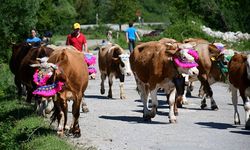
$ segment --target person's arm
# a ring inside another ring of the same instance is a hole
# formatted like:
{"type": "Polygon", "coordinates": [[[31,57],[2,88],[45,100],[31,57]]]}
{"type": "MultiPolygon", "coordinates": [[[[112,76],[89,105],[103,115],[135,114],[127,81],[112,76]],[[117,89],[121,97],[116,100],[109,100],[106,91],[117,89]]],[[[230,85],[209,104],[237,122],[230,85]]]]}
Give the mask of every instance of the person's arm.
{"type": "Polygon", "coordinates": [[[85,43],[83,44],[84,48],[84,51],[88,53],[90,53],[87,46],[87,43],[85,43]]]}
{"type": "Polygon", "coordinates": [[[141,40],[137,32],[135,32],[136,36],[139,41],[141,41],[141,40]]]}
{"type": "Polygon", "coordinates": [[[128,32],[126,32],[126,39],[127,43],[129,43],[128,34],[128,32]]]}

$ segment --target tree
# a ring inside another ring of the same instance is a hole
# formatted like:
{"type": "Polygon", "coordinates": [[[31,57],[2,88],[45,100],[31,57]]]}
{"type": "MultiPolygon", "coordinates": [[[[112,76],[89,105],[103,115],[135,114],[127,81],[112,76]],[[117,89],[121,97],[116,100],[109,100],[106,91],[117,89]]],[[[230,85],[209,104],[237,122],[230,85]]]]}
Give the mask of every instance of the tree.
{"type": "Polygon", "coordinates": [[[41,4],[42,0],[10,0],[12,1],[6,0],[1,0],[0,11],[0,20],[1,18],[0,27],[0,32],[1,36],[0,43],[0,60],[4,59],[3,60],[4,62],[8,61],[8,55],[10,54],[10,50],[9,50],[12,44],[10,43],[15,43],[17,42],[24,41],[25,38],[27,38],[29,32],[32,28],[36,28],[36,23],[38,22],[37,17],[37,13],[40,7],[40,2],[41,4]]]}
{"type": "Polygon", "coordinates": [[[75,0],[74,4],[75,10],[76,8],[77,15],[76,20],[82,24],[87,23],[95,23],[96,19],[96,14],[95,5],[93,0],[75,0]]]}
{"type": "Polygon", "coordinates": [[[109,20],[113,23],[119,24],[120,29],[121,31],[121,24],[128,23],[130,21],[135,21],[136,19],[136,11],[138,7],[137,1],[133,0],[128,0],[124,1],[118,0],[110,0],[110,3],[108,5],[108,13],[107,15],[109,16],[108,20],[109,20]]]}

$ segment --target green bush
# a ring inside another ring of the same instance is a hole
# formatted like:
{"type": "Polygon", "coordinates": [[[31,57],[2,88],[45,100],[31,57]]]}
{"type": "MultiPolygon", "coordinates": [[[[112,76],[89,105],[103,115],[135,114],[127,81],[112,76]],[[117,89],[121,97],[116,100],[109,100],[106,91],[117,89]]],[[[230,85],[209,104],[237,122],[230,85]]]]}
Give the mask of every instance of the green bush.
{"type": "Polygon", "coordinates": [[[15,91],[14,78],[12,73],[10,72],[8,64],[2,63],[0,63],[0,78],[1,76],[0,81],[0,98],[5,97],[13,97],[15,95],[15,91]]]}
{"type": "Polygon", "coordinates": [[[164,32],[164,37],[176,39],[178,41],[182,41],[187,38],[201,38],[205,39],[209,41],[213,41],[213,37],[210,36],[204,33],[200,28],[202,24],[197,21],[193,21],[187,20],[189,21],[182,20],[178,20],[173,24],[168,27],[164,32]]]}

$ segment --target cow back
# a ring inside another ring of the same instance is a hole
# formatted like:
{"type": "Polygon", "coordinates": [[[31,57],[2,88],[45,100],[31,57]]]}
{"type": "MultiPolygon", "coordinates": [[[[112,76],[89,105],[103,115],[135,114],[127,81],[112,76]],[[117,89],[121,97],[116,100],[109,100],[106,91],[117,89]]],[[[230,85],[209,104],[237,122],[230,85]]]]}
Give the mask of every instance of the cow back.
{"type": "Polygon", "coordinates": [[[117,60],[115,59],[119,59],[119,55],[123,54],[124,52],[124,50],[118,45],[117,44],[113,45],[109,44],[109,45],[104,46],[100,48],[98,55],[98,62],[99,68],[101,72],[109,73],[112,72],[116,72],[116,69],[119,69],[119,64],[114,62],[117,60]]]}
{"type": "Polygon", "coordinates": [[[247,73],[246,64],[247,56],[243,54],[235,54],[231,59],[228,65],[229,75],[229,79],[230,83],[232,83],[236,88],[240,88],[241,86],[245,86],[250,85],[250,82],[248,78],[247,77],[247,73]]]}
{"type": "Polygon", "coordinates": [[[61,49],[58,49],[52,53],[50,57],[49,58],[48,62],[56,64],[58,66],[59,70],[65,77],[64,83],[65,81],[66,83],[66,90],[68,90],[77,94],[80,92],[84,92],[86,90],[88,83],[88,70],[86,62],[84,61],[84,57],[83,53],[76,51],[74,48],[70,47],[65,47],[61,49]]]}
{"type": "Polygon", "coordinates": [[[168,52],[166,52],[166,47],[165,45],[161,43],[156,41],[152,41],[152,42],[143,43],[143,44],[137,46],[131,54],[130,56],[130,60],[131,68],[133,71],[138,77],[141,80],[145,83],[150,83],[153,85],[160,82],[165,78],[167,78],[172,79],[176,74],[173,63],[170,61],[170,57],[168,52]]]}
{"type": "Polygon", "coordinates": [[[11,71],[15,76],[17,73],[18,69],[20,66],[21,62],[27,54],[31,48],[31,45],[27,44],[29,43],[24,42],[22,43],[13,45],[12,48],[12,55],[10,59],[9,66],[11,71]]]}

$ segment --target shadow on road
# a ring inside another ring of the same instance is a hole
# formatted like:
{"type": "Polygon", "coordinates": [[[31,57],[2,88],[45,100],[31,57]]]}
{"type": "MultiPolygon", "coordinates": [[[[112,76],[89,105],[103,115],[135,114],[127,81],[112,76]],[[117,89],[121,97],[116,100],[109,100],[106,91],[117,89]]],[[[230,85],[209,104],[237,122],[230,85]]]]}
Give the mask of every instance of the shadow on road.
{"type": "Polygon", "coordinates": [[[132,116],[101,116],[98,118],[113,120],[122,121],[134,123],[138,123],[149,124],[169,124],[165,122],[151,121],[144,121],[142,117],[132,116]]]}
{"type": "Polygon", "coordinates": [[[250,131],[248,130],[244,130],[240,131],[230,131],[231,133],[235,133],[245,135],[250,135],[250,131]]]}
{"type": "Polygon", "coordinates": [[[202,126],[205,126],[209,128],[222,129],[236,128],[236,126],[229,124],[223,123],[209,122],[196,122],[198,123],[194,123],[202,126]]]}
{"type": "Polygon", "coordinates": [[[106,96],[94,95],[86,95],[83,97],[88,98],[90,98],[93,99],[91,98],[96,99],[110,99],[106,96]]]}

